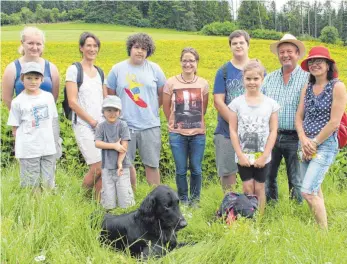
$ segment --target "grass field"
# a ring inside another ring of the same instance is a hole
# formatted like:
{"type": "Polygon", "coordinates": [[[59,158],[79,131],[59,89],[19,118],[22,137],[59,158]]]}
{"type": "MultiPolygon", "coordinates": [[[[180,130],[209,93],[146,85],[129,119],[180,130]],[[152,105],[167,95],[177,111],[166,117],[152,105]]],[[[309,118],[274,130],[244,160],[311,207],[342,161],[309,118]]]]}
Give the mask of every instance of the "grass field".
{"type": "MultiPolygon", "coordinates": [[[[215,171],[214,156],[212,137],[216,124],[216,113],[211,99],[206,117],[207,138],[201,208],[197,209],[185,209],[184,214],[188,222],[188,227],[179,232],[179,240],[188,242],[193,241],[198,244],[176,250],[161,259],[150,259],[148,263],[272,263],[305,263],[334,264],[347,263],[346,251],[347,245],[347,177],[341,171],[341,166],[347,162],[346,152],[339,154],[338,160],[329,171],[323,184],[329,223],[329,232],[322,231],[317,227],[306,203],[298,205],[288,200],[285,166],[281,166],[279,176],[280,200],[277,205],[267,207],[264,217],[251,220],[239,220],[230,227],[214,220],[214,216],[223,196],[215,171]]],[[[36,263],[35,258],[39,256],[46,257],[41,263],[137,263],[129,255],[101,247],[98,241],[99,228],[91,228],[90,214],[102,208],[79,187],[86,167],[74,161],[70,163],[59,163],[56,178],[58,188],[52,193],[44,193],[37,197],[32,196],[29,191],[19,188],[19,172],[16,163],[8,164],[1,172],[1,263],[36,263]]],[[[71,63],[80,59],[77,42],[80,33],[85,30],[90,30],[101,38],[102,46],[97,63],[107,73],[113,64],[126,58],[124,39],[131,33],[141,31],[150,33],[156,41],[157,51],[151,59],[160,65],[168,77],[180,73],[179,58],[181,49],[186,46],[194,46],[200,54],[201,59],[197,73],[209,81],[211,96],[215,72],[230,56],[227,38],[198,36],[194,34],[169,30],[141,29],[108,25],[66,24],[56,25],[38,25],[46,31],[47,41],[44,56],[57,65],[63,83],[66,69],[71,63]]],[[[7,64],[18,57],[19,32],[23,27],[2,27],[1,58],[1,74],[7,64]]],[[[251,40],[250,57],[260,58],[269,73],[280,66],[276,57],[269,52],[269,44],[273,41],[259,40],[251,40]]],[[[347,65],[345,48],[336,46],[328,46],[339,67],[341,80],[347,83],[347,65]]],[[[144,176],[140,173],[135,206],[127,210],[115,209],[116,214],[136,209],[142,200],[151,189],[144,181],[144,176]]],[[[172,160],[162,170],[163,182],[176,189],[172,160]]],[[[73,140],[72,130],[62,123],[66,141],[73,140]]],[[[163,148],[168,150],[166,124],[162,121],[163,136],[163,148]]],[[[2,107],[2,123],[6,121],[6,109],[2,107]]],[[[307,49],[321,43],[305,42],[307,49]]],[[[236,190],[241,191],[241,183],[239,180],[236,190]]]]}

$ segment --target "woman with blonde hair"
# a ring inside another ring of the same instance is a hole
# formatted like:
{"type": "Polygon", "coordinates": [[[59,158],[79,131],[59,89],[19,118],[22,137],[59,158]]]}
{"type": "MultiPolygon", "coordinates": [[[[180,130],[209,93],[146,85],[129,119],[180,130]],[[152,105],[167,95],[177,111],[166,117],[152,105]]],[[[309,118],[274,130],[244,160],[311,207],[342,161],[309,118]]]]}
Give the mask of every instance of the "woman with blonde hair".
{"type": "Polygon", "coordinates": [[[204,121],[204,116],[206,112],[208,101],[208,84],[206,80],[197,75],[197,69],[199,60],[199,56],[197,52],[194,48],[184,48],[181,53],[180,59],[182,72],[168,79],[164,87],[163,96],[163,109],[167,120],[169,124],[169,141],[176,167],[176,181],[179,198],[182,203],[187,205],[196,206],[200,199],[200,195],[202,178],[202,163],[204,154],[206,137],[206,129],[204,121]],[[190,197],[188,197],[188,186],[187,179],[188,161],[189,159],[190,177],[190,197]]]}
{"type": "MultiPolygon", "coordinates": [[[[58,69],[54,64],[42,58],[42,56],[44,49],[45,39],[44,32],[35,27],[25,27],[21,34],[21,44],[18,50],[21,55],[21,57],[7,65],[2,78],[2,99],[9,110],[11,108],[11,104],[14,94],[17,96],[24,90],[24,86],[20,78],[21,69],[26,62],[37,62],[42,68],[44,75],[40,88],[45,91],[52,93],[56,103],[59,93],[59,86],[60,82],[58,69]]],[[[58,159],[61,155],[61,140],[59,137],[59,122],[57,117],[53,121],[53,125],[54,135],[57,152],[56,156],[58,159]]]]}

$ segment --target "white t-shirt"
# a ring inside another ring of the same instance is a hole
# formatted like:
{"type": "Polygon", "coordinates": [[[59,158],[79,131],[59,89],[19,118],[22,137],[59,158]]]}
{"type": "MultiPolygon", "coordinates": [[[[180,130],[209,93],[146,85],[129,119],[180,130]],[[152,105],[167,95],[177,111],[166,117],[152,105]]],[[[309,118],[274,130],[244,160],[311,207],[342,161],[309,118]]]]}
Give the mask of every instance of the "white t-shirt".
{"type": "MultiPolygon", "coordinates": [[[[233,100],[228,106],[231,110],[237,114],[238,122],[238,136],[241,148],[243,153],[245,153],[249,160],[252,165],[257,158],[257,153],[263,153],[265,148],[269,134],[270,120],[272,113],[278,111],[280,107],[278,103],[274,100],[264,95],[261,103],[257,105],[248,105],[244,95],[241,95],[233,100]]],[[[271,161],[271,153],[266,162],[267,163],[271,161]]],[[[237,156],[235,156],[236,162],[238,162],[237,156]]]]}
{"type": "MultiPolygon", "coordinates": [[[[83,110],[89,114],[92,118],[100,123],[100,122],[104,121],[102,113],[103,93],[103,86],[102,82],[101,77],[98,72],[95,77],[91,78],[84,71],[83,76],[83,82],[79,89],[78,96],[78,103],[83,110]]],[[[66,81],[70,81],[76,83],[77,83],[77,68],[75,65],[71,65],[67,70],[66,75],[66,81]]],[[[82,125],[89,126],[89,124],[82,119],[77,116],[77,123],[82,125]]],[[[73,115],[73,120],[75,118],[73,115]]]]}
{"type": "Polygon", "coordinates": [[[11,108],[7,125],[19,127],[17,129],[15,143],[15,154],[16,158],[32,158],[55,154],[56,152],[53,129],[53,119],[58,117],[57,111],[54,99],[51,93],[41,90],[40,95],[29,95],[24,91],[14,98],[11,104],[11,108]]]}

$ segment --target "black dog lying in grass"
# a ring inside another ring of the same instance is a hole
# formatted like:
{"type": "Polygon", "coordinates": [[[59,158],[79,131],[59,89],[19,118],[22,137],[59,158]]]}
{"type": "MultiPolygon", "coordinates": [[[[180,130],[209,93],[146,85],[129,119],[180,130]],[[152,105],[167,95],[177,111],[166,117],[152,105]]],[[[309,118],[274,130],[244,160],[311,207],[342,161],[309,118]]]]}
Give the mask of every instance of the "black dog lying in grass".
{"type": "Polygon", "coordinates": [[[187,223],[182,214],[179,207],[179,200],[176,192],[169,187],[161,185],[155,188],[143,201],[139,209],[130,213],[117,216],[109,214],[105,215],[102,223],[101,240],[105,243],[110,244],[116,248],[123,250],[128,248],[133,256],[142,257],[146,258],[150,256],[161,256],[178,246],[177,241],[176,231],[185,227],[187,223]]]}

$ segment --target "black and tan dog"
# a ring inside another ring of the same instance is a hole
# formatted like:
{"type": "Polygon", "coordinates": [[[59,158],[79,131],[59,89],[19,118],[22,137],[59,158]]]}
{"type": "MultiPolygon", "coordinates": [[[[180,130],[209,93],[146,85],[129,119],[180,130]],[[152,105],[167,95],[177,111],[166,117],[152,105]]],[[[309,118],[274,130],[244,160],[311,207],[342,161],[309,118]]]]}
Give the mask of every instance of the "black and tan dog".
{"type": "Polygon", "coordinates": [[[179,200],[176,192],[167,186],[162,185],[155,188],[143,201],[139,209],[130,213],[117,216],[109,214],[105,214],[102,224],[101,240],[105,243],[110,244],[116,248],[123,250],[128,248],[131,254],[138,257],[161,256],[178,246],[176,232],[188,225],[182,214],[179,207],[179,200]]]}

